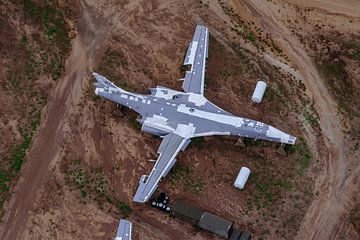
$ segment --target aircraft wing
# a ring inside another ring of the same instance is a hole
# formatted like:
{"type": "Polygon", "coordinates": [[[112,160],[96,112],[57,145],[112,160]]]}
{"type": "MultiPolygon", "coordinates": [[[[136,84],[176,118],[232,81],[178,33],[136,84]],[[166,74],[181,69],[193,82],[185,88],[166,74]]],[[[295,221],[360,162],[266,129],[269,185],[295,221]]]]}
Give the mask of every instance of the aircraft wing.
{"type": "Polygon", "coordinates": [[[140,180],[138,188],[133,200],[133,201],[141,203],[148,201],[151,196],[156,189],[161,178],[166,176],[167,174],[175,164],[176,160],[175,158],[179,151],[184,149],[191,140],[184,138],[180,136],[175,133],[170,133],[164,137],[162,141],[158,150],[159,156],[149,176],[143,175],[140,180]]]}
{"type": "Polygon", "coordinates": [[[186,92],[190,92],[199,94],[203,94],[204,92],[205,69],[206,65],[206,60],[208,56],[208,49],[209,37],[208,30],[206,27],[198,25],[196,28],[192,41],[191,41],[185,57],[183,65],[191,65],[191,70],[186,72],[183,84],[183,90],[186,92]]]}
{"type": "Polygon", "coordinates": [[[127,220],[121,219],[119,223],[118,229],[117,231],[115,240],[131,240],[132,224],[131,222],[127,220]]]}

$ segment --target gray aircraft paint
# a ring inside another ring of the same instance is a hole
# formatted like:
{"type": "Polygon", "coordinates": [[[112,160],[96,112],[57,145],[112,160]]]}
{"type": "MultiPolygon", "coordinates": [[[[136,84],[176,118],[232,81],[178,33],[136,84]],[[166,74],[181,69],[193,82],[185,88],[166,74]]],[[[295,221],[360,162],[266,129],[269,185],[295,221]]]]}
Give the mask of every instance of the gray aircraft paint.
{"type": "Polygon", "coordinates": [[[146,202],[155,190],[160,179],[165,176],[175,163],[175,158],[180,149],[184,150],[190,139],[194,137],[217,135],[228,135],[273,141],[288,144],[295,144],[296,138],[285,133],[267,124],[257,121],[245,118],[235,116],[210,102],[203,96],[205,69],[208,47],[208,29],[202,26],[197,26],[192,42],[190,44],[184,61],[184,65],[191,64],[191,70],[186,72],[184,80],[183,88],[185,92],[180,92],[164,87],[159,86],[150,89],[151,94],[147,95],[132,93],[124,90],[116,86],[100,74],[94,73],[94,76],[97,81],[95,93],[100,96],[127,107],[139,113],[142,118],[138,121],[143,125],[141,130],[164,138],[158,152],[160,155],[150,175],[148,176],[143,175],[140,180],[138,189],[133,200],[139,202],[146,202]]]}
{"type": "Polygon", "coordinates": [[[132,223],[130,221],[123,219],[122,218],[119,222],[119,224],[115,239],[116,240],[130,240],[132,239],[131,234],[132,236],[132,223]]]}

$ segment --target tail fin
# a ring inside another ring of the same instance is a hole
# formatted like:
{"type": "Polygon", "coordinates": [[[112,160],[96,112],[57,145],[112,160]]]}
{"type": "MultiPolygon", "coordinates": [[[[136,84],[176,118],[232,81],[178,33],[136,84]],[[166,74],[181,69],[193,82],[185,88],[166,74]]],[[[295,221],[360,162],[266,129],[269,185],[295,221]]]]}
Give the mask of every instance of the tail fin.
{"type": "Polygon", "coordinates": [[[97,87],[100,88],[108,89],[109,88],[113,88],[121,90],[120,89],[119,87],[118,87],[107,79],[107,78],[95,72],[94,71],[93,75],[95,78],[97,82],[93,84],[97,87]]]}

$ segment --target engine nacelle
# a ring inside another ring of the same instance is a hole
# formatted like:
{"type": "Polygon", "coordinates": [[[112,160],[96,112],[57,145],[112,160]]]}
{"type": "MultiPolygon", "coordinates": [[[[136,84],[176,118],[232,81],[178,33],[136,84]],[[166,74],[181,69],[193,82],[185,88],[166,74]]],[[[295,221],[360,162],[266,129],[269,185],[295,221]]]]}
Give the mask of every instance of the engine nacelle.
{"type": "Polygon", "coordinates": [[[163,136],[167,134],[168,133],[164,131],[145,124],[144,123],[141,130],[144,132],[149,133],[153,135],[159,136],[163,136]]]}

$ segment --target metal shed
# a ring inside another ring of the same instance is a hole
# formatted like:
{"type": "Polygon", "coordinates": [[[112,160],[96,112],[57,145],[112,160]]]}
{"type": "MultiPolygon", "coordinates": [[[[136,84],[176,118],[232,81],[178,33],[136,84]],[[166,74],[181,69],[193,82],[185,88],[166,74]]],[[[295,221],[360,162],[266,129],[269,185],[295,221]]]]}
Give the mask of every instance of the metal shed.
{"type": "Polygon", "coordinates": [[[179,218],[183,220],[191,223],[196,226],[197,226],[200,219],[203,214],[203,210],[199,208],[193,206],[183,201],[175,201],[171,209],[171,215],[175,217],[179,218]]]}
{"type": "Polygon", "coordinates": [[[199,221],[198,226],[203,229],[207,230],[225,238],[229,238],[229,233],[231,233],[233,224],[231,221],[221,218],[215,215],[211,214],[207,212],[204,212],[201,217],[199,221]]]}

